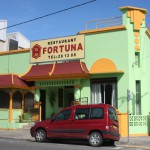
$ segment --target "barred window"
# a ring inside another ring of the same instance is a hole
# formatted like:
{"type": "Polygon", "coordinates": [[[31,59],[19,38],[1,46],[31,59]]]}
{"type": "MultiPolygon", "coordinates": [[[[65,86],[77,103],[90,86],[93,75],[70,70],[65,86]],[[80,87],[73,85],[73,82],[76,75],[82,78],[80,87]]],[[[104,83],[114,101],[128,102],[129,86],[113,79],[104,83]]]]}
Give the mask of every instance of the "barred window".
{"type": "Polygon", "coordinates": [[[28,111],[28,109],[33,109],[34,107],[34,95],[30,92],[29,92],[25,94],[25,101],[24,105],[25,111],[28,111]]]}
{"type": "Polygon", "coordinates": [[[140,67],[140,53],[136,52],[135,55],[135,65],[136,67],[140,67]]]}
{"type": "Polygon", "coordinates": [[[13,96],[13,109],[21,109],[22,107],[21,108],[22,104],[22,96],[21,92],[18,91],[14,93],[13,96]]]}
{"type": "Polygon", "coordinates": [[[9,106],[9,103],[10,97],[9,93],[5,92],[7,91],[1,90],[0,91],[0,108],[7,108],[8,110],[9,106]]]}
{"type": "Polygon", "coordinates": [[[140,80],[136,80],[136,115],[141,115],[141,81],[140,80]]]}

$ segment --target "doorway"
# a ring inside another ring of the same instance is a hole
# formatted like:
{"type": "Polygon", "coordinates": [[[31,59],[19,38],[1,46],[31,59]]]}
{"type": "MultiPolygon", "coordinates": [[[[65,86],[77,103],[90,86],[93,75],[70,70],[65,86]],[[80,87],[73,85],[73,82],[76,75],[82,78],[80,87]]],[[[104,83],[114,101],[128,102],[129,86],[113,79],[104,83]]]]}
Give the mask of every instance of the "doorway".
{"type": "Polygon", "coordinates": [[[64,107],[66,107],[71,106],[73,101],[74,101],[74,87],[72,86],[67,86],[65,87],[64,88],[64,107]]]}
{"type": "Polygon", "coordinates": [[[40,98],[42,110],[41,114],[42,112],[41,117],[41,119],[44,120],[46,119],[45,114],[46,116],[46,110],[45,112],[46,108],[46,90],[40,90],[40,98]]]}

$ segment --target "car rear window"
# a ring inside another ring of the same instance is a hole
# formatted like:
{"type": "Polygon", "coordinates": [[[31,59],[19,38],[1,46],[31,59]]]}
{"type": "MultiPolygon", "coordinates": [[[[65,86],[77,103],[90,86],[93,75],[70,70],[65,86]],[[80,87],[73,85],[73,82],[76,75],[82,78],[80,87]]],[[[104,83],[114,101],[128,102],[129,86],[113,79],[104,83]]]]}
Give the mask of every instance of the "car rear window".
{"type": "Polygon", "coordinates": [[[75,117],[76,120],[85,119],[89,119],[89,110],[91,109],[87,108],[78,108],[77,110],[76,108],[75,117]]]}
{"type": "Polygon", "coordinates": [[[90,119],[102,119],[104,116],[104,112],[103,108],[91,108],[90,119]]]}
{"type": "Polygon", "coordinates": [[[115,110],[114,109],[110,107],[108,111],[109,113],[109,117],[110,119],[118,122],[118,117],[115,110]]]}

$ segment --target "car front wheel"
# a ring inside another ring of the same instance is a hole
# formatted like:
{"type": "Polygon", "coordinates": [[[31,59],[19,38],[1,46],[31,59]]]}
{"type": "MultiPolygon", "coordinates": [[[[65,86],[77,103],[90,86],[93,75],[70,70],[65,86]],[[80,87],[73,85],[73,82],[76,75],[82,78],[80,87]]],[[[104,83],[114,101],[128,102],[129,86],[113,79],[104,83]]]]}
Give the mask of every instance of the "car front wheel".
{"type": "Polygon", "coordinates": [[[102,145],[103,141],[103,139],[100,133],[98,132],[94,132],[90,134],[89,137],[89,143],[90,145],[95,147],[98,146],[102,145]]]}
{"type": "Polygon", "coordinates": [[[35,136],[35,140],[38,142],[45,142],[46,140],[46,132],[42,129],[40,129],[36,131],[35,136]]]}

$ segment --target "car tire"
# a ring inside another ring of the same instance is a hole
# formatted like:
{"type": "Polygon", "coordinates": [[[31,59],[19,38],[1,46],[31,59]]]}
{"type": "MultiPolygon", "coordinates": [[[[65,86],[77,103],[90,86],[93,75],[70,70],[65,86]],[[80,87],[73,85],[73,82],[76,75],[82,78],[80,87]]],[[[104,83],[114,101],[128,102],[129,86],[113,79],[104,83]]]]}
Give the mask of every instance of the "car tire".
{"type": "Polygon", "coordinates": [[[38,142],[45,142],[46,140],[46,132],[42,129],[40,129],[36,131],[35,136],[35,140],[38,142]]]}
{"type": "Polygon", "coordinates": [[[95,147],[99,146],[103,144],[103,139],[100,133],[98,132],[94,132],[90,134],[89,137],[89,143],[90,145],[95,147]]]}

